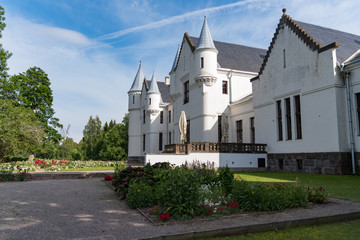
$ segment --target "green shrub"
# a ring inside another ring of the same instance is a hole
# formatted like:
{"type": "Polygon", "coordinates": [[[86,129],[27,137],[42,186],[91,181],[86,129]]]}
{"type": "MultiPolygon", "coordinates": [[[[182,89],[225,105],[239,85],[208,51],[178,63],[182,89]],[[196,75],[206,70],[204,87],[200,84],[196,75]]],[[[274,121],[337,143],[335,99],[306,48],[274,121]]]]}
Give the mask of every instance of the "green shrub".
{"type": "Polygon", "coordinates": [[[318,188],[310,187],[306,187],[308,195],[308,198],[310,202],[317,203],[326,203],[328,200],[328,195],[324,188],[320,187],[318,188]]]}
{"type": "Polygon", "coordinates": [[[228,166],[227,166],[219,169],[219,173],[218,177],[220,182],[223,187],[226,194],[229,195],[232,191],[233,190],[234,176],[232,172],[230,170],[228,166]]]}
{"type": "Polygon", "coordinates": [[[235,181],[234,187],[233,191],[231,195],[232,199],[238,203],[241,209],[245,210],[270,211],[274,211],[281,210],[287,208],[291,208],[305,206],[308,204],[308,197],[307,192],[305,188],[299,185],[275,184],[274,185],[260,184],[251,185],[251,184],[243,180],[239,181],[235,181]]]}
{"type": "Polygon", "coordinates": [[[156,188],[155,192],[156,198],[157,203],[163,207],[165,211],[170,213],[175,218],[191,218],[197,215],[201,205],[200,188],[200,183],[195,175],[193,170],[186,169],[182,167],[177,167],[172,170],[166,170],[164,173],[165,176],[156,184],[156,188]]]}
{"type": "Polygon", "coordinates": [[[144,181],[137,179],[138,180],[137,182],[134,178],[130,183],[126,197],[126,201],[128,205],[132,208],[140,208],[149,207],[153,206],[154,202],[154,196],[153,187],[149,185],[146,181],[144,181]]]}

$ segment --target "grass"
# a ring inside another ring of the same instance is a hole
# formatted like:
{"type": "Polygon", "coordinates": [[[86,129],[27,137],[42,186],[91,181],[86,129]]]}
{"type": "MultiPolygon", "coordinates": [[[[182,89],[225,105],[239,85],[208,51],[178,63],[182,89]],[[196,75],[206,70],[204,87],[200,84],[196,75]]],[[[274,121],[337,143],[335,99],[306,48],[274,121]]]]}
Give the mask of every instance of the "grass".
{"type": "MultiPolygon", "coordinates": [[[[281,173],[268,172],[264,173],[238,173],[234,175],[237,180],[241,178],[254,183],[264,183],[269,184],[277,182],[296,183],[296,179],[300,180],[300,184],[311,185],[317,187],[323,186],[331,197],[360,201],[360,176],[319,175],[294,173],[281,173]]],[[[360,239],[360,220],[341,223],[316,226],[304,226],[281,230],[277,232],[272,231],[261,233],[228,237],[214,238],[211,239],[240,240],[251,240],[255,239],[260,240],[283,240],[288,239],[301,240],[314,239],[321,240],[325,239],[340,240],[347,239],[345,240],[360,239]]]]}
{"type": "Polygon", "coordinates": [[[77,168],[69,169],[65,169],[59,170],[62,172],[68,172],[85,171],[97,171],[110,170],[114,170],[114,167],[93,167],[89,168],[77,168]]]}
{"type": "Polygon", "coordinates": [[[350,176],[328,175],[309,174],[293,173],[283,173],[267,172],[265,173],[243,173],[235,174],[235,178],[238,179],[242,178],[248,181],[253,182],[265,183],[269,184],[277,182],[295,183],[297,177],[301,184],[314,186],[318,187],[322,186],[328,192],[330,197],[340,198],[349,200],[360,201],[360,176],[350,176]]]}
{"type": "Polygon", "coordinates": [[[360,220],[356,221],[346,222],[338,224],[332,224],[317,226],[304,226],[287,229],[276,232],[275,231],[253,234],[236,236],[216,238],[211,239],[234,240],[290,240],[308,240],[312,239],[321,240],[355,240],[359,239],[360,233],[360,220]]]}

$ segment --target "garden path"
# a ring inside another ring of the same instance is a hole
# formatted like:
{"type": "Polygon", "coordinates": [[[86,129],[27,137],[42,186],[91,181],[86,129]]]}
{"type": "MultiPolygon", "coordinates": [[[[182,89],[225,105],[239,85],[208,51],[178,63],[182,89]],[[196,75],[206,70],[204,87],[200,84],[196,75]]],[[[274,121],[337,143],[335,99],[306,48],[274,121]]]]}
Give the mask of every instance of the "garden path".
{"type": "Polygon", "coordinates": [[[0,239],[72,239],[93,240],[138,239],[197,231],[202,231],[259,224],[280,221],[292,220],[320,216],[326,216],[348,212],[358,212],[360,208],[360,203],[348,202],[339,200],[322,207],[315,206],[304,209],[298,209],[269,214],[243,214],[237,217],[209,220],[210,221],[187,222],[175,225],[155,226],[148,222],[136,211],[129,209],[124,201],[119,201],[111,189],[107,187],[100,178],[90,178],[86,179],[74,179],[52,180],[20,182],[0,182],[0,239]]]}

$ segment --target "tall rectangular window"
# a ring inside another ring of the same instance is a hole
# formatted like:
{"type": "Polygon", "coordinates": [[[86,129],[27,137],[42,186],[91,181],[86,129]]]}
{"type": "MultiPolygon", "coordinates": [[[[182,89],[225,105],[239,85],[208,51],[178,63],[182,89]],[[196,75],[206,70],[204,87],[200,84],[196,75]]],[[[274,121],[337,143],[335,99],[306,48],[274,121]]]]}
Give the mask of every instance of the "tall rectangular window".
{"type": "Polygon", "coordinates": [[[228,94],[228,81],[222,81],[222,93],[224,94],[228,94]]]}
{"type": "Polygon", "coordinates": [[[188,144],[190,141],[190,120],[187,120],[187,125],[186,140],[188,144]]]}
{"type": "Polygon", "coordinates": [[[168,122],[171,123],[171,110],[169,110],[168,113],[168,122]]]}
{"type": "Polygon", "coordinates": [[[201,57],[201,68],[204,68],[204,59],[205,58],[201,57]]]}
{"type": "Polygon", "coordinates": [[[163,133],[160,132],[159,135],[159,151],[162,151],[163,147],[163,133]]]}
{"type": "Polygon", "coordinates": [[[236,127],[237,141],[238,143],[242,143],[243,141],[243,125],[242,120],[238,120],[237,122],[236,120],[236,127]]]}
{"type": "Polygon", "coordinates": [[[296,96],[294,96],[295,107],[295,111],[296,129],[296,138],[298,139],[302,139],[302,133],[301,116],[301,111],[300,100],[300,96],[298,95],[296,96]]]}
{"type": "Polygon", "coordinates": [[[218,142],[221,142],[222,138],[222,128],[221,124],[222,120],[220,119],[222,119],[221,115],[219,116],[218,117],[218,142]]]}
{"type": "Polygon", "coordinates": [[[135,96],[133,94],[133,105],[135,102],[135,96]]]}
{"type": "Polygon", "coordinates": [[[251,117],[250,120],[250,129],[251,137],[250,135],[251,139],[250,138],[251,142],[251,143],[255,143],[255,128],[254,121],[254,117],[251,117]]]}
{"type": "Polygon", "coordinates": [[[286,124],[287,136],[287,140],[291,140],[292,138],[292,134],[291,117],[291,109],[290,98],[286,98],[285,101],[286,118],[286,124]]]}
{"type": "Polygon", "coordinates": [[[184,104],[188,103],[189,101],[189,81],[188,81],[184,83],[184,104]]]}
{"type": "Polygon", "coordinates": [[[145,119],[146,115],[145,114],[145,110],[143,110],[143,123],[144,125],[146,120],[145,119]]]}
{"type": "Polygon", "coordinates": [[[284,48],[283,51],[283,67],[286,68],[286,52],[284,48]]]}
{"type": "Polygon", "coordinates": [[[172,140],[172,134],[173,133],[169,132],[168,139],[168,144],[171,144],[172,140]]]}
{"type": "Polygon", "coordinates": [[[281,100],[279,100],[276,102],[277,110],[277,120],[278,136],[278,140],[281,141],[283,140],[283,133],[282,124],[283,126],[282,121],[282,115],[281,100]]]}
{"type": "Polygon", "coordinates": [[[160,111],[160,124],[163,124],[163,111],[160,111]]]}
{"type": "Polygon", "coordinates": [[[145,134],[143,134],[143,151],[145,151],[145,142],[146,144],[145,139],[145,134]]]}
{"type": "Polygon", "coordinates": [[[151,98],[149,98],[149,105],[151,105],[151,98]]]}
{"type": "Polygon", "coordinates": [[[358,130],[358,134],[360,134],[360,93],[356,93],[356,99],[357,107],[356,105],[357,109],[357,122],[358,130]]]}

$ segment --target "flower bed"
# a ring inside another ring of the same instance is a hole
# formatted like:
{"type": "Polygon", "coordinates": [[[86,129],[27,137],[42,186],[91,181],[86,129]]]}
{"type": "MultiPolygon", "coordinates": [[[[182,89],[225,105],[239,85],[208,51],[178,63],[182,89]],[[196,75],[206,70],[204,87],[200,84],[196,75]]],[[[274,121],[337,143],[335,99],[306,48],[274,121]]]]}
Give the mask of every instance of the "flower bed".
{"type": "Polygon", "coordinates": [[[0,169],[7,171],[11,171],[15,172],[17,170],[16,166],[20,166],[24,170],[28,172],[45,171],[57,171],[69,169],[84,168],[107,167],[115,167],[120,164],[123,168],[125,167],[124,163],[120,162],[111,162],[95,161],[91,160],[87,161],[72,161],[65,159],[54,159],[50,160],[46,159],[37,159],[34,161],[21,161],[17,162],[5,163],[0,164],[0,169]]]}
{"type": "Polygon", "coordinates": [[[301,185],[297,182],[296,184],[287,184],[279,183],[270,185],[260,184],[252,184],[243,180],[234,180],[233,175],[228,168],[221,168],[217,173],[213,168],[203,165],[185,166],[172,168],[174,167],[164,164],[157,164],[152,166],[148,165],[143,168],[129,168],[115,173],[115,178],[112,179],[112,184],[121,199],[125,199],[128,205],[132,208],[140,208],[156,221],[163,222],[172,218],[177,219],[190,219],[200,216],[207,216],[218,217],[226,215],[240,213],[246,211],[277,211],[290,208],[301,207],[307,206],[311,202],[327,202],[327,193],[322,189],[315,189],[311,187],[301,185]]]}

